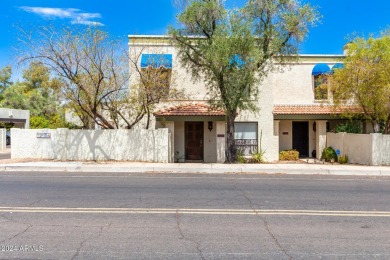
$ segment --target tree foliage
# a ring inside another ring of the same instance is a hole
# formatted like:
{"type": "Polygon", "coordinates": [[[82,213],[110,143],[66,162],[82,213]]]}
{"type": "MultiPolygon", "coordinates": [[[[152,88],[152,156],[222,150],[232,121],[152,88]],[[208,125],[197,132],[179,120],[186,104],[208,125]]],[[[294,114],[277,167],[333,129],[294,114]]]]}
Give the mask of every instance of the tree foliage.
{"type": "Polygon", "coordinates": [[[7,108],[28,110],[30,111],[32,127],[35,128],[43,128],[52,127],[50,128],[62,127],[65,125],[65,121],[57,122],[56,124],[52,124],[53,118],[61,116],[60,101],[57,91],[60,87],[61,82],[57,79],[51,77],[47,68],[42,64],[32,62],[23,72],[23,80],[7,87],[1,94],[2,99],[0,106],[7,108]],[[48,122],[44,124],[35,124],[34,121],[36,117],[40,119],[36,122],[48,122]]]}
{"type": "MultiPolygon", "coordinates": [[[[63,83],[61,90],[62,95],[67,105],[81,120],[86,128],[94,128],[96,124],[105,129],[124,128],[130,129],[143,120],[146,114],[148,118],[145,128],[149,127],[150,111],[153,105],[161,99],[155,96],[161,92],[156,91],[159,85],[153,85],[152,92],[147,88],[139,88],[136,95],[131,95],[129,88],[129,53],[122,49],[120,42],[111,39],[108,33],[93,27],[78,30],[67,28],[60,30],[47,27],[37,29],[38,37],[34,36],[35,41],[25,40],[29,52],[24,51],[23,60],[37,60],[46,65],[51,72],[60,78],[63,83]]],[[[161,73],[155,73],[159,78],[161,73]]]]}
{"type": "Polygon", "coordinates": [[[13,84],[11,80],[12,73],[12,69],[11,66],[8,65],[4,67],[0,70],[0,94],[5,90],[11,85],[13,84]]]}
{"type": "MultiPolygon", "coordinates": [[[[390,39],[390,35],[384,35],[379,38],[370,37],[366,39],[358,37],[347,45],[347,54],[344,63],[344,68],[336,70],[330,78],[329,82],[333,97],[334,103],[339,107],[348,107],[344,105],[357,105],[363,112],[362,117],[370,121],[375,132],[379,132],[390,133],[390,39]],[[385,126],[381,130],[381,124],[385,126]]],[[[357,115],[346,109],[343,113],[347,116],[352,117],[357,115]]]]}
{"type": "Polygon", "coordinates": [[[183,11],[179,14],[178,19],[181,25],[180,29],[170,29],[170,34],[173,42],[178,49],[178,55],[184,65],[192,74],[194,79],[203,78],[208,89],[211,103],[225,110],[227,123],[226,144],[226,156],[227,162],[235,162],[237,157],[234,139],[234,123],[238,110],[248,110],[255,111],[259,93],[258,84],[274,66],[276,61],[280,64],[297,53],[297,46],[307,33],[308,27],[314,23],[318,17],[316,11],[309,5],[300,5],[296,0],[250,0],[240,9],[229,10],[225,8],[223,1],[215,0],[192,0],[190,1],[182,1],[183,11]]]}

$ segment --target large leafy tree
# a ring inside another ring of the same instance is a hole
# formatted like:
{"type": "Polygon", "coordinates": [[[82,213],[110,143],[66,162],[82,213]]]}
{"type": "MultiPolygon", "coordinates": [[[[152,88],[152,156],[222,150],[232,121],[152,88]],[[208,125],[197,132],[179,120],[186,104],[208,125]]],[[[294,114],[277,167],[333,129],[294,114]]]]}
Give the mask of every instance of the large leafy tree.
{"type": "Polygon", "coordinates": [[[246,110],[255,111],[259,90],[259,83],[275,65],[276,61],[278,65],[297,54],[298,45],[307,33],[309,26],[314,24],[318,17],[317,11],[309,5],[301,5],[295,0],[250,0],[240,9],[229,10],[225,8],[223,0],[190,0],[182,1],[183,11],[177,16],[182,28],[170,29],[170,34],[173,42],[178,49],[178,53],[182,62],[191,73],[195,79],[203,78],[208,89],[210,98],[212,104],[223,109],[226,113],[226,162],[235,162],[237,158],[234,137],[234,122],[239,110],[246,110]]]}
{"type": "Polygon", "coordinates": [[[12,70],[11,66],[8,65],[4,67],[0,70],[0,94],[11,85],[12,85],[11,77],[12,75],[12,70]]]}
{"type": "Polygon", "coordinates": [[[2,94],[3,99],[0,103],[0,106],[9,108],[30,110],[31,119],[30,122],[32,128],[53,127],[60,127],[64,126],[65,122],[57,119],[63,117],[61,113],[59,96],[57,90],[61,87],[61,82],[57,79],[51,77],[48,69],[43,64],[32,62],[23,72],[23,80],[7,87],[2,94]],[[43,124],[38,122],[46,122],[43,124]]]}
{"type": "Polygon", "coordinates": [[[334,74],[329,79],[330,88],[333,94],[333,99],[336,106],[342,108],[345,115],[352,117],[357,115],[355,111],[348,109],[349,105],[359,106],[361,114],[357,114],[365,119],[370,121],[375,132],[379,132],[390,133],[390,38],[389,34],[385,34],[379,38],[370,37],[366,39],[359,37],[347,44],[347,54],[344,63],[344,68],[335,70],[334,74]]]}

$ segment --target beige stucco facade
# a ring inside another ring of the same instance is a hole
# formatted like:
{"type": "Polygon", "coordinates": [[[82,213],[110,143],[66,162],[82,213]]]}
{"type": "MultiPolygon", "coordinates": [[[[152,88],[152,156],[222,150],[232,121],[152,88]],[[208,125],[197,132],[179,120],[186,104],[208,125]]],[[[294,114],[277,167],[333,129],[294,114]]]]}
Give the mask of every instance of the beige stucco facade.
{"type": "MultiPolygon", "coordinates": [[[[331,67],[343,59],[343,55],[301,55],[298,61],[285,66],[280,70],[272,71],[259,85],[260,94],[257,103],[260,112],[254,113],[243,111],[239,112],[236,122],[246,122],[257,123],[257,143],[265,153],[266,161],[278,161],[280,150],[294,149],[293,126],[302,121],[307,127],[307,132],[304,136],[307,140],[307,156],[311,157],[313,150],[322,151],[326,143],[326,132],[337,118],[327,115],[315,114],[283,114],[275,115],[273,108],[277,105],[306,106],[323,106],[324,101],[315,100],[314,89],[314,80],[311,72],[317,63],[325,63],[331,67]]],[[[169,100],[159,105],[156,110],[184,103],[208,102],[207,90],[204,82],[201,78],[194,80],[186,69],[180,65],[175,48],[170,45],[167,37],[161,36],[143,36],[135,35],[129,37],[129,45],[130,53],[141,58],[140,53],[151,54],[172,54],[172,86],[183,91],[185,98],[178,100],[169,100]]],[[[204,125],[203,162],[221,162],[225,160],[224,154],[225,140],[225,122],[221,120],[207,119],[194,117],[180,118],[171,117],[155,124],[156,128],[168,128],[173,136],[173,155],[175,162],[185,162],[185,141],[186,137],[185,126],[185,121],[202,121],[204,125]],[[214,127],[211,131],[207,128],[209,120],[213,122],[214,127]]],[[[136,73],[132,74],[131,85],[136,87],[137,77],[136,73]]],[[[130,66],[130,71],[134,70],[134,67],[130,66]]],[[[316,157],[321,156],[318,151],[316,157]]]]}

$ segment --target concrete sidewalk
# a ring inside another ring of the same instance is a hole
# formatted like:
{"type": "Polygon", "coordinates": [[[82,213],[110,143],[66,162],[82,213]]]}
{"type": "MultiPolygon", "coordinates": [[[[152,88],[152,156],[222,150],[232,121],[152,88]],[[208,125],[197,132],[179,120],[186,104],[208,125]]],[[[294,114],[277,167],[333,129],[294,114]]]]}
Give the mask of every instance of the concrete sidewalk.
{"type": "Polygon", "coordinates": [[[273,164],[220,164],[198,163],[172,163],[168,164],[158,163],[117,162],[78,162],[42,161],[31,162],[0,164],[0,172],[24,171],[45,172],[81,172],[134,173],[201,173],[222,174],[226,173],[271,174],[297,174],[320,175],[345,175],[368,176],[386,176],[390,177],[390,167],[367,166],[328,164],[283,164],[279,163],[273,164]]]}

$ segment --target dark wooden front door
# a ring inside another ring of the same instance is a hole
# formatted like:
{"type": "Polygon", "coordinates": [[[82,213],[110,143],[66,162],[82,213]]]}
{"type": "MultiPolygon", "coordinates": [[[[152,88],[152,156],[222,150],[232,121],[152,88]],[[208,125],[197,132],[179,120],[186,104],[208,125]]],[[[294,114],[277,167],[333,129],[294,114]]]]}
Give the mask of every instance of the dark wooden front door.
{"type": "Polygon", "coordinates": [[[293,149],[297,150],[299,152],[299,156],[302,157],[308,157],[308,152],[309,148],[308,146],[309,142],[308,131],[308,122],[293,122],[293,149]]]}
{"type": "Polygon", "coordinates": [[[204,126],[203,122],[185,122],[185,159],[188,160],[203,160],[203,134],[204,126]]]}

